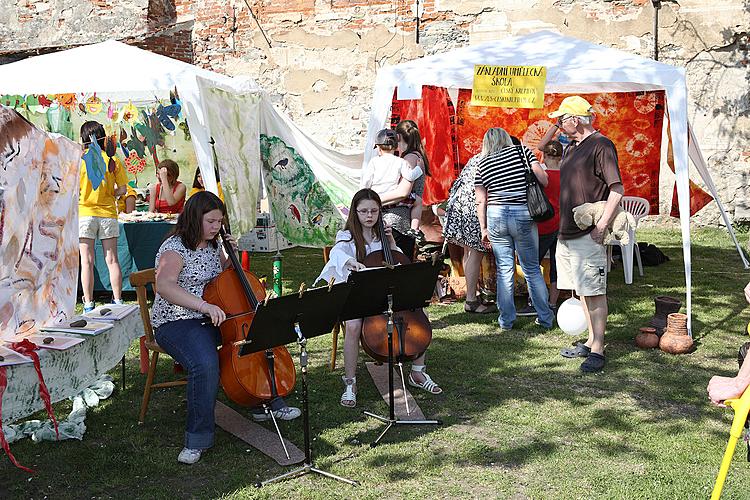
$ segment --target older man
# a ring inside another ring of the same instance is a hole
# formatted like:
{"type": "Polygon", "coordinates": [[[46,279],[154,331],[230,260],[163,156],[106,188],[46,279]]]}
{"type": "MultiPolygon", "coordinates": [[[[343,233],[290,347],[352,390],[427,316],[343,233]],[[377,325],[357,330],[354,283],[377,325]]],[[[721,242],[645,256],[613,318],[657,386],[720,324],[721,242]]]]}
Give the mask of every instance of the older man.
{"type": "Polygon", "coordinates": [[[588,324],[589,334],[586,342],[561,351],[562,356],[570,358],[585,357],[580,370],[588,373],[601,371],[605,364],[604,341],[608,312],[606,292],[606,252],[603,243],[605,232],[624,193],[618,162],[616,149],[612,141],[593,128],[591,105],[581,96],[570,96],[563,100],[558,110],[549,114],[549,118],[558,118],[556,126],[572,140],[564,154],[560,167],[560,228],[556,254],[558,274],[558,289],[573,289],[581,298],[588,324]],[[584,203],[606,201],[604,213],[596,225],[582,230],[574,223],[572,209],[584,203]]]}

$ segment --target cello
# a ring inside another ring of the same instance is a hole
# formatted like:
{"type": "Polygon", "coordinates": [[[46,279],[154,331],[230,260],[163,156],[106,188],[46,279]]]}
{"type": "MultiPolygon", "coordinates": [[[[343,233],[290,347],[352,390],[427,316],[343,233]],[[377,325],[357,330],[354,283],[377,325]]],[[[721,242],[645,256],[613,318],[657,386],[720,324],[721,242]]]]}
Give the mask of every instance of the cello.
{"type": "Polygon", "coordinates": [[[293,390],[296,380],[296,371],[292,358],[285,346],[276,347],[272,349],[239,357],[240,344],[246,339],[258,305],[265,297],[265,288],[255,275],[242,269],[234,249],[225,237],[229,231],[221,227],[220,233],[224,247],[230,259],[232,266],[221,273],[205,287],[203,297],[206,302],[219,306],[227,315],[227,319],[219,326],[222,342],[219,352],[220,380],[224,391],[233,402],[245,406],[256,406],[275,397],[284,397],[293,390]]]}
{"type": "MultiPolygon", "coordinates": [[[[432,339],[432,331],[430,323],[426,315],[422,309],[407,311],[401,311],[393,314],[394,329],[392,339],[394,361],[408,361],[416,359],[425,352],[432,339]]],[[[387,328],[388,318],[386,314],[364,318],[361,337],[361,344],[365,352],[376,361],[384,362],[388,361],[388,341],[387,328]]],[[[363,264],[368,267],[379,267],[383,265],[391,267],[397,264],[411,264],[410,259],[400,251],[395,251],[390,248],[389,239],[386,234],[382,214],[378,220],[378,231],[383,250],[372,252],[365,257],[363,264]]]]}

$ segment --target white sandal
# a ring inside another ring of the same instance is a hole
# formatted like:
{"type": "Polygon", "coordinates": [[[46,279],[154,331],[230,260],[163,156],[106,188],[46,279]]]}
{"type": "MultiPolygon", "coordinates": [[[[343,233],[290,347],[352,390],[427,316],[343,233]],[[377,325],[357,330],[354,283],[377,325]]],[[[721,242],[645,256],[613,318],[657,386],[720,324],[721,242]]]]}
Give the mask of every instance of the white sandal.
{"type": "Polygon", "coordinates": [[[426,367],[423,365],[412,365],[412,372],[418,372],[422,374],[425,379],[423,382],[419,383],[414,380],[411,372],[408,377],[408,381],[409,385],[415,387],[420,388],[434,395],[440,394],[444,391],[431,378],[425,371],[426,367]]]}
{"type": "Polygon", "coordinates": [[[342,395],[340,400],[340,404],[345,407],[352,408],[356,406],[356,377],[348,378],[342,375],[342,379],[345,384],[345,390],[342,395]]]}

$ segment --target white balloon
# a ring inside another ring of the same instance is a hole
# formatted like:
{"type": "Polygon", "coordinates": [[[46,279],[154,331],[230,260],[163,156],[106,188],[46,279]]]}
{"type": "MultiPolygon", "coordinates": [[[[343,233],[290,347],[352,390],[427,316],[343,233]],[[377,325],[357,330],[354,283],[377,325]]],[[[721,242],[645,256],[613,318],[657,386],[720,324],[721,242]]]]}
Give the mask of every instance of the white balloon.
{"type": "Polygon", "coordinates": [[[579,335],[587,330],[588,326],[581,301],[575,298],[570,298],[563,302],[559,307],[557,314],[557,322],[560,329],[569,335],[574,336],[579,335]]]}

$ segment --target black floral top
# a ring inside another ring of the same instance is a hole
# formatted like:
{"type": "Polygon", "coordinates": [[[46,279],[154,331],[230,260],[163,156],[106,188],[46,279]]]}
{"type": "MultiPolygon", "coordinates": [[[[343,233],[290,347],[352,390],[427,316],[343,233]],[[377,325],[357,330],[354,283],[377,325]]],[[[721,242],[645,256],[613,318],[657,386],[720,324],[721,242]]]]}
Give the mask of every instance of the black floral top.
{"type": "MultiPolygon", "coordinates": [[[[155,267],[158,267],[160,256],[167,251],[173,251],[179,254],[183,261],[183,266],[176,283],[182,288],[198,297],[202,297],[205,286],[222,272],[222,268],[219,248],[214,248],[210,245],[204,248],[193,250],[186,248],[178,236],[173,236],[164,241],[160,247],[155,260],[155,267]]],[[[152,307],[151,316],[152,327],[156,328],[168,322],[185,319],[202,318],[203,314],[195,310],[176,305],[167,301],[157,293],[152,307]]]]}

